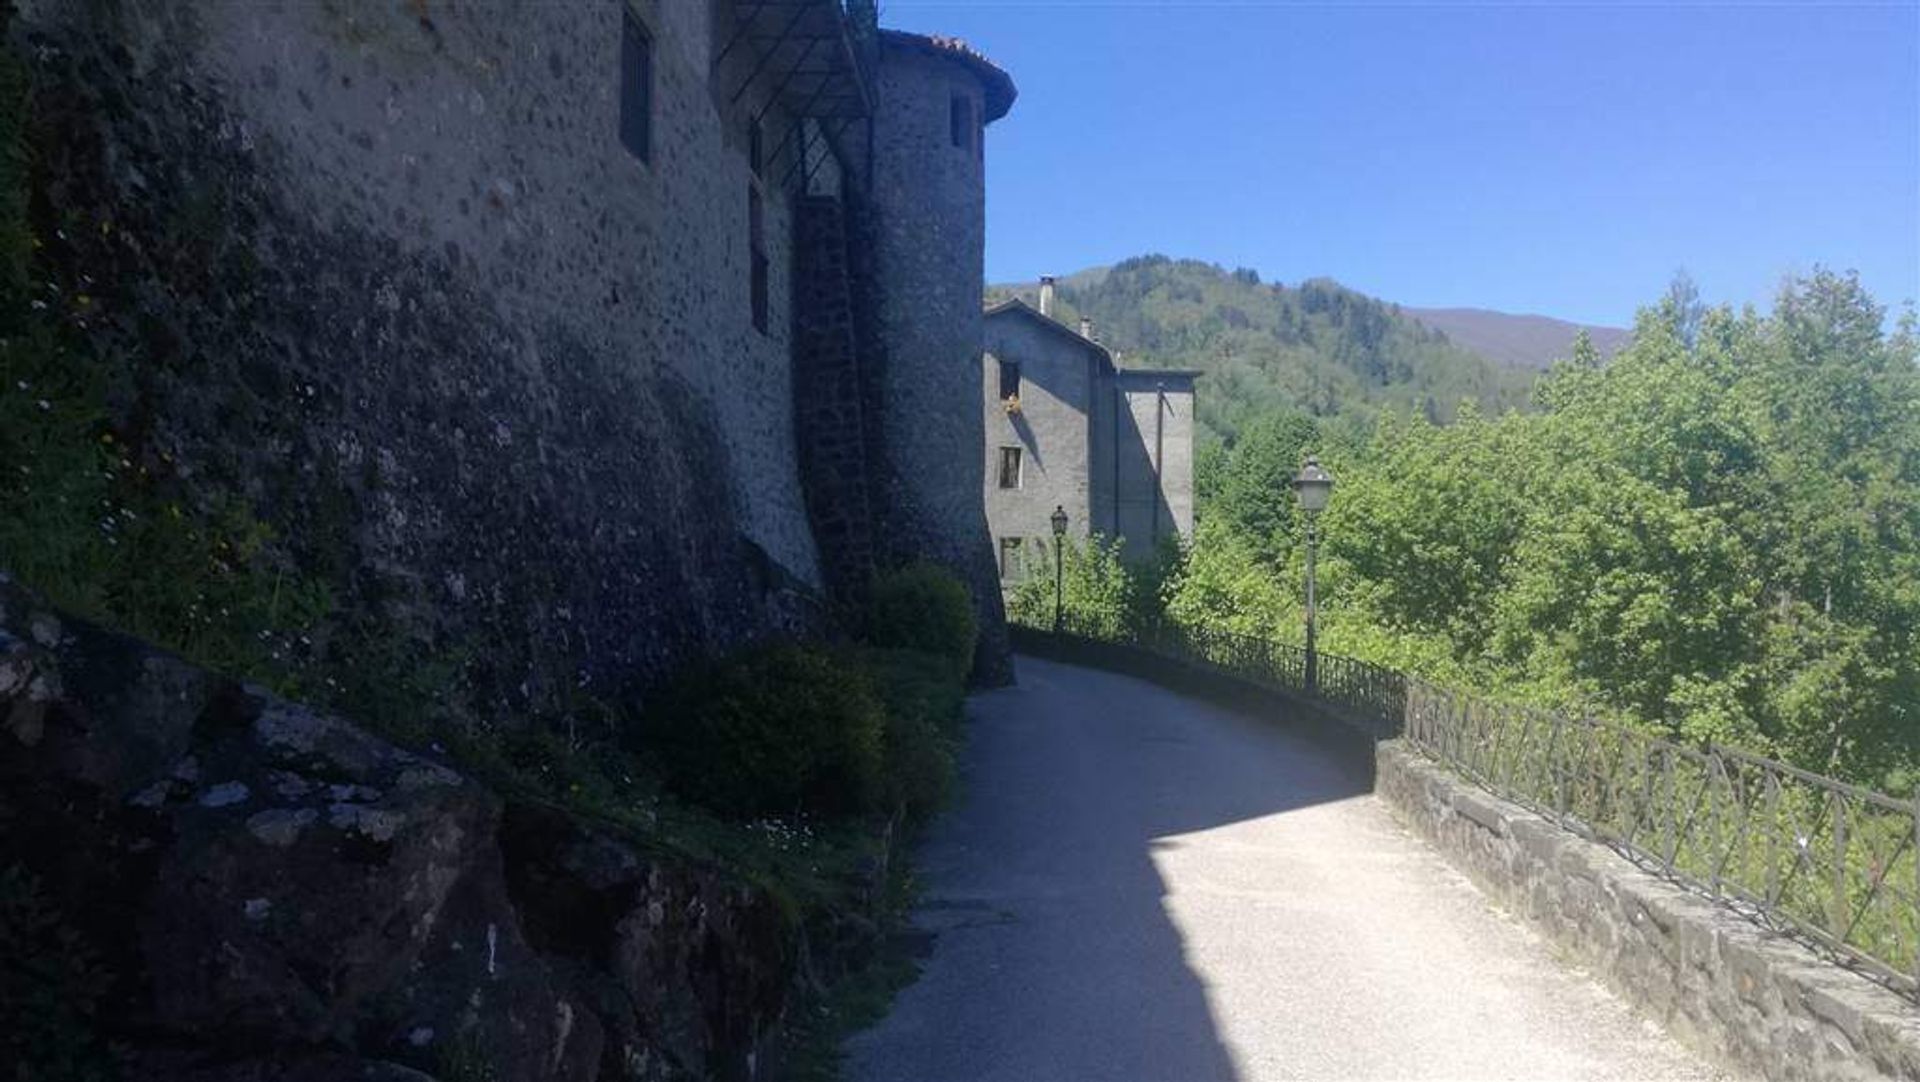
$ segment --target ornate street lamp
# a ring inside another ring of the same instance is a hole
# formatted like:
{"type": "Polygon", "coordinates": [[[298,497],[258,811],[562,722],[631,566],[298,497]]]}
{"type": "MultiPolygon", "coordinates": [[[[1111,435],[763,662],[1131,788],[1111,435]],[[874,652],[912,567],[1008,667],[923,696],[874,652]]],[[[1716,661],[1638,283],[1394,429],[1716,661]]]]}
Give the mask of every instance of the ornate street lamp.
{"type": "Polygon", "coordinates": [[[1068,517],[1063,505],[1058,505],[1050,517],[1054,540],[1055,560],[1055,607],[1053,630],[1056,635],[1062,632],[1062,545],[1068,526],[1068,517]]]}
{"type": "Polygon", "coordinates": [[[1310,455],[1292,483],[1301,508],[1306,517],[1307,554],[1306,569],[1306,637],[1305,682],[1308,693],[1317,693],[1318,685],[1316,638],[1316,610],[1317,516],[1327,505],[1335,482],[1332,476],[1318,464],[1316,457],[1310,455]]]}

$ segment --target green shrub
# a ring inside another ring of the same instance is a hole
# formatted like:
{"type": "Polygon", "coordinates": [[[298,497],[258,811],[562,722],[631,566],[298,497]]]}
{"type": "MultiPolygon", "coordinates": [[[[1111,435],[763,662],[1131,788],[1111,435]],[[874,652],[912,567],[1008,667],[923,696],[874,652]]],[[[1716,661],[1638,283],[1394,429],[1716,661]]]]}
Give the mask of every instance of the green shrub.
{"type": "Polygon", "coordinates": [[[667,693],[650,714],[646,740],[665,768],[668,784],[686,798],[731,815],[754,816],[807,812],[831,816],[857,814],[873,809],[881,799],[886,711],[867,672],[834,653],[810,644],[780,643],[748,650],[689,679],[667,693]]]}
{"type": "Polygon", "coordinates": [[[873,650],[864,655],[885,703],[888,721],[884,741],[884,791],[887,808],[903,810],[910,820],[924,820],[945,806],[954,787],[956,749],[964,699],[964,686],[949,666],[950,659],[916,650],[873,650]]]}
{"type": "MultiPolygon", "coordinates": [[[[1081,542],[1069,542],[1064,546],[1061,580],[1061,607],[1063,627],[1067,632],[1098,638],[1118,638],[1134,627],[1149,613],[1157,611],[1158,600],[1151,592],[1158,579],[1139,576],[1121,560],[1123,541],[1095,535],[1081,542]]],[[[1009,599],[1009,615],[1015,622],[1029,627],[1051,628],[1055,609],[1055,583],[1051,558],[1043,574],[1035,574],[1019,582],[1009,599]]]]}
{"type": "Polygon", "coordinates": [[[868,640],[882,648],[917,650],[949,659],[955,671],[963,675],[971,669],[978,630],[970,591],[955,575],[938,565],[922,562],[879,574],[873,582],[868,623],[868,640]]]}

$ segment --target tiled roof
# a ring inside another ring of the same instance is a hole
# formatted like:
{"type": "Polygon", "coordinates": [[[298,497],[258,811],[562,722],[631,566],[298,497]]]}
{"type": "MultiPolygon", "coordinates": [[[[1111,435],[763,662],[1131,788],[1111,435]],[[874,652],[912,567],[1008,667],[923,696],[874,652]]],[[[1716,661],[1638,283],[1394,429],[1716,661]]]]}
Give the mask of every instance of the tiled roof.
{"type": "Polygon", "coordinates": [[[888,45],[915,50],[959,61],[979,78],[985,91],[985,120],[989,122],[1000,118],[1008,112],[1017,96],[1017,90],[1009,74],[962,39],[938,35],[926,35],[895,30],[883,30],[882,39],[888,45]]]}

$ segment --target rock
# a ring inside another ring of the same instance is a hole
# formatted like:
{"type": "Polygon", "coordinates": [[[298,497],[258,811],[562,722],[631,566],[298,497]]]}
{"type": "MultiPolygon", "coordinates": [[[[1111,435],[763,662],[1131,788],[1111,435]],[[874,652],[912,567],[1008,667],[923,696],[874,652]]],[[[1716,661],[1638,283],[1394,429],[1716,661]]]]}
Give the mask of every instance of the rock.
{"type": "Polygon", "coordinates": [[[341,718],[235,686],[134,641],[64,620],[54,649],[22,633],[21,623],[54,626],[19,588],[0,584],[5,687],[0,717],[13,717],[37,686],[65,689],[42,700],[42,740],[16,743],[0,759],[0,841],[46,881],[126,983],[126,1031],[188,1053],[139,1077],[348,1079],[421,1077],[393,1061],[430,1069],[451,1042],[494,1065],[500,1081],[594,1078],[601,1051],[596,1013],[555,980],[548,963],[527,945],[505,883],[497,835],[501,804],[490,792],[449,767],[393,745],[341,718]],[[368,1057],[202,1070],[196,1057],[232,1059],[251,1048],[352,1049],[368,1057]],[[404,1037],[422,1029],[447,1036],[422,1048],[404,1037]]]}

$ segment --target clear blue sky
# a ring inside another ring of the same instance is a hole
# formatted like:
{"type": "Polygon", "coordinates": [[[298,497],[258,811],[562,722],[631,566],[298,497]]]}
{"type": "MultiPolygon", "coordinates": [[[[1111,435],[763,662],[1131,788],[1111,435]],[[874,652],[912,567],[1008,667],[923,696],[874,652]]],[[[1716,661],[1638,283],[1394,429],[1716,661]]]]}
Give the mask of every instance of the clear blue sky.
{"type": "Polygon", "coordinates": [[[965,37],[1011,72],[1022,93],[1011,114],[989,130],[989,281],[1068,272],[1151,251],[1252,268],[1287,284],[1321,274],[1391,301],[1418,306],[1478,306],[1623,326],[1684,267],[1709,301],[1767,305],[1783,276],[1821,265],[1854,270],[1889,309],[1920,298],[1920,0],[1877,4],[1299,4],[1247,0],[881,0],[884,24],[965,37]]]}

